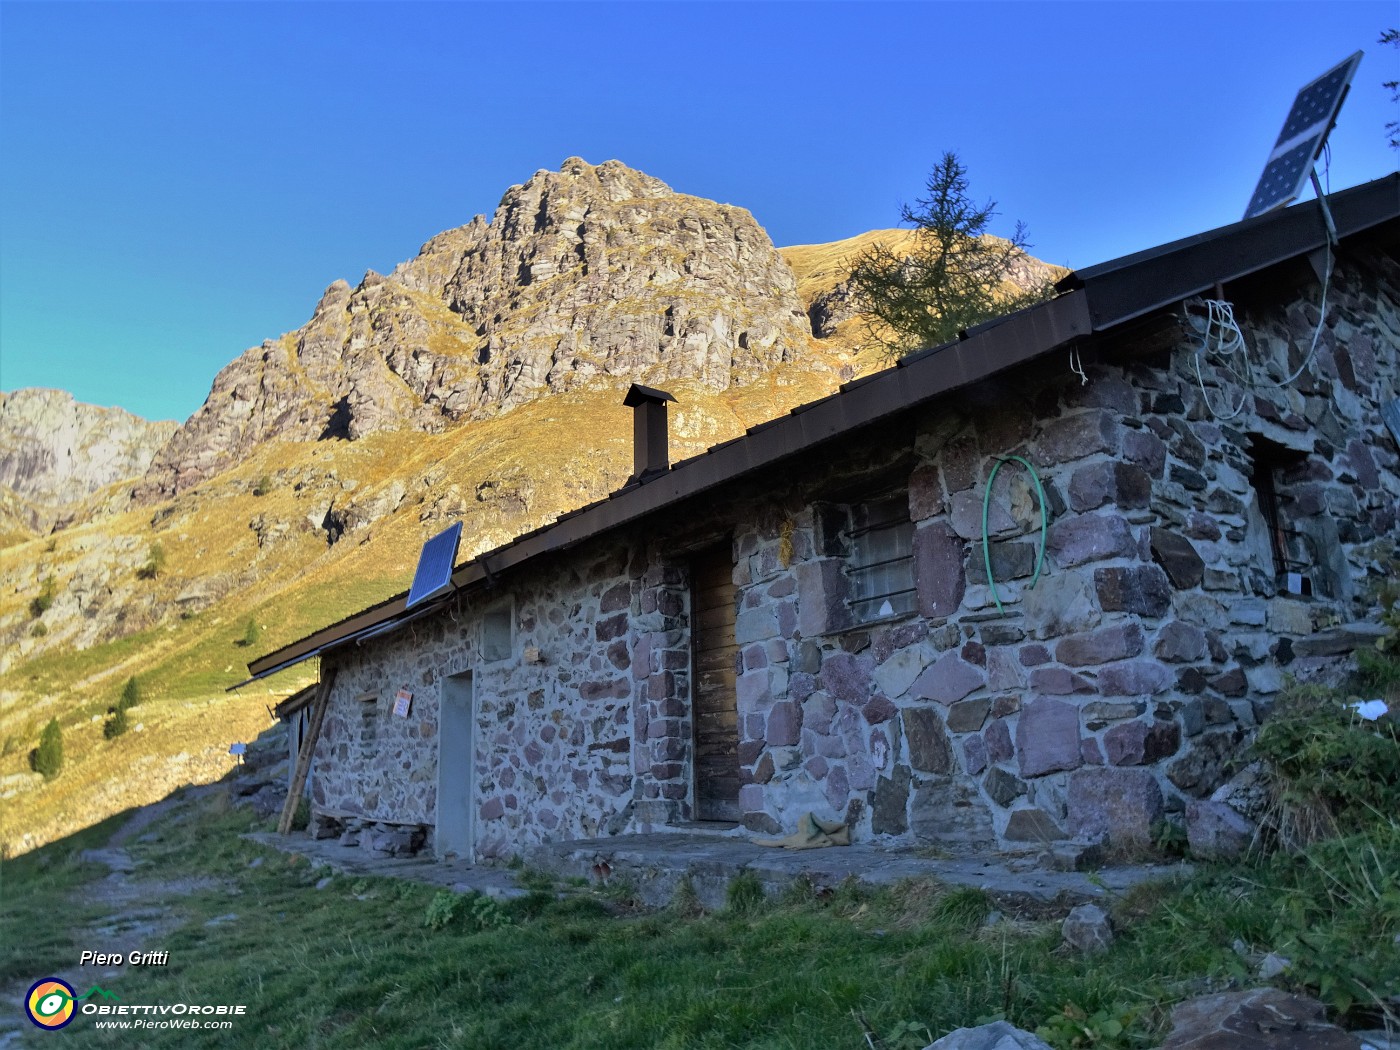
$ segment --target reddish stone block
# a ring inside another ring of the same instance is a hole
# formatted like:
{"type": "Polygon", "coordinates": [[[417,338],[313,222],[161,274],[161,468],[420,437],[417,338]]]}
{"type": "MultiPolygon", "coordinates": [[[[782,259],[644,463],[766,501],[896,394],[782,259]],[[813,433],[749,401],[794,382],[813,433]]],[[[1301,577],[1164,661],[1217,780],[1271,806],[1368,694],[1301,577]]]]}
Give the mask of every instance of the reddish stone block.
{"type": "Polygon", "coordinates": [[[1056,645],[1055,654],[1059,662],[1073,666],[1095,665],[1139,655],[1143,651],[1144,643],[1143,630],[1137,622],[1111,626],[1086,634],[1075,635],[1063,639],[1056,645]]]}
{"type": "Polygon", "coordinates": [[[952,771],[952,752],[951,745],[941,718],[935,710],[927,708],[910,708],[903,713],[903,722],[911,765],[915,768],[926,772],[947,773],[952,771]]]}
{"type": "Polygon", "coordinates": [[[1094,570],[1094,584],[1103,611],[1126,611],[1137,615],[1157,617],[1165,615],[1171,607],[1171,590],[1169,578],[1158,565],[1139,565],[1137,566],[1101,568],[1094,570]]]}
{"type": "Polygon", "coordinates": [[[1016,747],[1022,777],[1033,777],[1056,771],[1074,769],[1082,763],[1079,742],[1079,716],[1077,707],[1048,697],[1037,697],[1022,706],[1016,730],[1016,747]]]}
{"type": "Polygon", "coordinates": [[[988,726],[983,736],[989,759],[993,762],[1004,762],[1010,760],[1014,755],[1014,749],[1009,729],[1005,721],[998,719],[988,726]]]}
{"type": "Polygon", "coordinates": [[[1086,514],[1057,521],[1048,530],[1048,548],[1060,567],[1066,568],[1092,561],[1116,557],[1134,557],[1137,553],[1136,541],[1126,520],[1119,516],[1099,514],[1086,514]]]}
{"type": "Polygon", "coordinates": [[[1099,409],[1051,421],[1045,425],[1032,450],[1032,458],[1038,465],[1045,466],[1066,462],[1100,452],[1113,453],[1117,451],[1119,426],[1109,411],[1099,409]]]}
{"type": "Polygon", "coordinates": [[[1077,512],[1093,510],[1106,504],[1122,509],[1148,507],[1151,491],[1151,479],[1143,468],[1135,464],[1115,460],[1098,462],[1078,468],[1072,476],[1069,487],[1069,501],[1071,509],[1077,512]]]}
{"type": "Polygon", "coordinates": [[[1052,695],[1092,694],[1097,691],[1095,684],[1083,676],[1064,668],[1054,667],[1041,667],[1033,670],[1030,677],[1030,686],[1035,692],[1052,695]]]}
{"type": "Polygon", "coordinates": [[[939,471],[936,465],[926,464],[915,469],[910,477],[908,495],[911,520],[918,522],[942,513],[945,507],[945,503],[939,471]]]}
{"type": "Polygon", "coordinates": [[[962,699],[986,683],[983,672],[963,661],[957,653],[947,652],[923,672],[910,688],[910,695],[917,698],[928,699],[947,705],[962,699]]]}
{"type": "Polygon", "coordinates": [[[1069,823],[1074,836],[1093,841],[1106,838],[1111,846],[1141,845],[1150,842],[1153,827],[1164,815],[1164,802],[1159,785],[1150,770],[1101,767],[1090,767],[1075,771],[1070,780],[1068,795],[1069,823]]]}
{"type": "Polygon", "coordinates": [[[1140,696],[1153,695],[1166,689],[1171,684],[1173,676],[1168,669],[1157,663],[1139,660],[1107,665],[1099,669],[1097,682],[1100,693],[1106,696],[1140,696]]]}
{"type": "Polygon", "coordinates": [[[766,741],[771,746],[790,746],[798,743],[801,726],[801,708],[793,702],[785,701],[774,705],[768,716],[766,732],[766,741]]]}
{"type": "Polygon", "coordinates": [[[960,608],[966,587],[963,542],[945,521],[939,522],[916,529],[913,545],[915,581],[919,612],[924,618],[939,619],[951,616],[960,608]]]}

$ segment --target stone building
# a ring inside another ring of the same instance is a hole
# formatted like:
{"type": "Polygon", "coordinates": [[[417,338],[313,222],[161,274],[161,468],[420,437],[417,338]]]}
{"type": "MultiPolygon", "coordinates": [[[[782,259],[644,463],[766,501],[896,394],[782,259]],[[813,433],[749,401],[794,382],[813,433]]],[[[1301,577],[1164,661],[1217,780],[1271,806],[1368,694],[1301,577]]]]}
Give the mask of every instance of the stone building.
{"type": "Polygon", "coordinates": [[[638,474],[614,495],[455,568],[449,594],[408,609],[404,594],[253,662],[256,677],[316,655],[336,677],[315,755],[313,802],[328,816],[426,830],[440,855],[503,857],[528,844],[728,821],[774,835],[808,812],[849,822],[856,840],[934,843],[951,850],[1027,848],[1062,839],[1130,844],[1219,784],[1286,679],[1329,673],[1368,633],[1375,581],[1395,567],[1400,488],[1396,398],[1400,366],[1400,176],[1331,196],[1340,242],[1332,247],[1315,201],[1069,275],[1053,300],[970,331],[675,466],[664,463],[664,394],[636,387],[638,474]],[[392,711],[399,694],[411,694],[405,718],[392,711]]]}

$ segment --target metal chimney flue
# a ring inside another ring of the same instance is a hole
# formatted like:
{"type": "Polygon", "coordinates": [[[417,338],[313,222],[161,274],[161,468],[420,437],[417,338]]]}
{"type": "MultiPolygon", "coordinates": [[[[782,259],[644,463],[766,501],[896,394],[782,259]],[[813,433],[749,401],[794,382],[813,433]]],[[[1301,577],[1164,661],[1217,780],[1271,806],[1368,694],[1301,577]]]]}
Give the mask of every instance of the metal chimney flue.
{"type": "Polygon", "coordinates": [[[624,405],[633,408],[634,472],[628,481],[628,485],[646,482],[665,473],[670,469],[668,443],[667,402],[676,402],[674,396],[667,392],[633,383],[624,400],[624,405]]]}

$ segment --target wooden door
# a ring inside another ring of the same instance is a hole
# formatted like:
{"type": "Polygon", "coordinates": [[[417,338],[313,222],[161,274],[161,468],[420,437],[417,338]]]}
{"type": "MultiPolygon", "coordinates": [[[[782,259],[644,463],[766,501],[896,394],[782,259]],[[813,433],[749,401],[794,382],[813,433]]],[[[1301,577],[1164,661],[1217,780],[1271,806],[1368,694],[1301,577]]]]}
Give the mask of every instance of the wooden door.
{"type": "Polygon", "coordinates": [[[739,820],[738,736],[736,694],[738,647],[735,641],[737,591],[733,581],[733,563],[729,544],[701,554],[692,565],[691,580],[694,687],[694,754],[696,815],[699,820],[739,820]]]}

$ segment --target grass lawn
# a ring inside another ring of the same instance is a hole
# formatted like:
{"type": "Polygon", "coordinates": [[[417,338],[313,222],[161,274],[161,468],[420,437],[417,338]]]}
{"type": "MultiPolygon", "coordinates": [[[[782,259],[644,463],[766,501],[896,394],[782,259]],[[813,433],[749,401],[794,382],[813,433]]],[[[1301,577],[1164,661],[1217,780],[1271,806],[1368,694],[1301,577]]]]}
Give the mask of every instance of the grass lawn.
{"type": "MultiPolygon", "coordinates": [[[[765,900],[755,882],[735,881],[726,910],[706,915],[682,893],[670,909],[648,913],[631,906],[625,888],[599,892],[522,873],[533,894],[507,904],[392,880],[335,876],[308,863],[239,839],[250,818],[218,794],[179,808],[127,848],[139,865],[136,877],[216,876],[225,886],[169,902],[184,923],[151,950],[169,950],[168,967],[129,970],[110,984],[123,1003],[242,1003],[248,1008],[229,1031],[100,1031],[81,1015],[64,1033],[65,1045],[178,1047],[575,1048],[865,1047],[916,1048],[953,1028],[1003,1016],[1026,1029],[1044,1028],[1056,1047],[1156,1046],[1171,1002],[1248,977],[1248,966],[1230,946],[1238,939],[1263,951],[1282,947],[1280,920],[1296,904],[1312,934],[1340,942],[1365,927],[1393,938],[1400,918],[1400,835],[1365,860],[1363,878],[1390,888],[1370,902],[1318,900],[1313,867],[1302,858],[1205,872],[1184,888],[1145,890],[1113,906],[1122,932],[1109,953],[1088,959],[1061,950],[1057,921],[989,920],[993,907],[981,892],[919,881],[872,893],[849,886],[822,895],[800,887],[781,900],[765,900]]],[[[81,901],[83,882],[105,872],[72,860],[76,846],[91,845],[111,828],[98,828],[4,865],[1,977],[11,982],[77,959],[86,914],[65,912],[62,900],[81,901]],[[68,938],[41,918],[69,914],[68,938]]]]}

